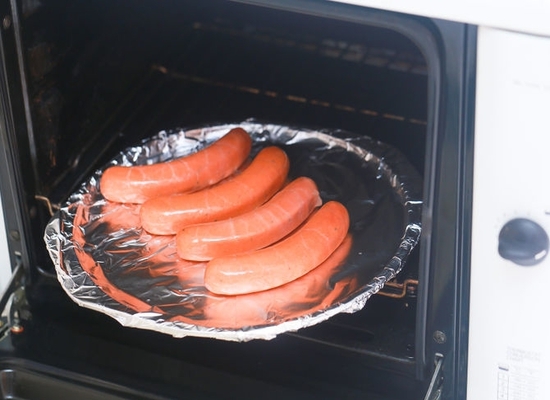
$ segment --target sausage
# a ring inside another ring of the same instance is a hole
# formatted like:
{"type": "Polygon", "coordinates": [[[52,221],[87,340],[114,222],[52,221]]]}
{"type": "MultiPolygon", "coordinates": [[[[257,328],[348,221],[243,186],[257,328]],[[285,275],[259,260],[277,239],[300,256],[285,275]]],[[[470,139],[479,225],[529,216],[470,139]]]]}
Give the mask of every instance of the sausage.
{"type": "Polygon", "coordinates": [[[331,255],[343,240],[347,233],[349,226],[349,216],[347,210],[341,203],[334,201],[329,201],[316,212],[295,232],[283,240],[263,249],[213,259],[207,263],[205,273],[205,287],[210,291],[217,294],[233,295],[251,293],[271,289],[292,281],[304,275],[318,266],[331,255]]]}
{"type": "Polygon", "coordinates": [[[299,226],[311,213],[314,209],[320,206],[322,202],[315,182],[308,177],[299,177],[290,183],[263,205],[247,213],[226,220],[189,226],[177,233],[176,240],[177,254],[184,259],[198,261],[206,261],[217,257],[254,250],[268,246],[281,239],[299,226]]]}
{"type": "Polygon", "coordinates": [[[334,279],[350,252],[353,241],[349,233],[334,252],[316,268],[303,276],[287,284],[265,291],[234,296],[211,295],[206,298],[203,307],[206,318],[196,322],[197,325],[220,328],[240,329],[246,326],[252,327],[265,325],[273,322],[275,316],[277,322],[281,322],[317,312],[323,310],[340,301],[357,289],[359,282],[355,274],[341,274],[338,279],[334,279]]]}
{"type": "Polygon", "coordinates": [[[284,184],[289,170],[289,160],[285,152],[278,147],[270,146],[261,150],[247,168],[237,175],[211,187],[193,193],[156,197],[143,203],[140,214],[143,229],[152,234],[163,235],[174,235],[188,225],[216,221],[229,218],[249,211],[263,203],[273,196],[284,184]]]}
{"type": "Polygon", "coordinates": [[[126,203],[141,203],[153,197],[199,190],[216,183],[229,176],[247,159],[251,150],[252,141],[248,133],[241,128],[234,128],[221,138],[198,152],[170,161],[150,165],[130,166],[112,166],[105,170],[100,181],[100,190],[103,196],[109,201],[126,203]]]}

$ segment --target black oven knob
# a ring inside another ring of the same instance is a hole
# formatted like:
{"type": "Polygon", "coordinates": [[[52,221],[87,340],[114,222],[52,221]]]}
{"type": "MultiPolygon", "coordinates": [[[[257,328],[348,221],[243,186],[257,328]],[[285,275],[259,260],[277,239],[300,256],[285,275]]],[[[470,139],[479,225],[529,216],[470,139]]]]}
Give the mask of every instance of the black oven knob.
{"type": "Polygon", "coordinates": [[[499,235],[499,244],[498,249],[499,253],[502,257],[522,266],[532,266],[543,260],[547,254],[549,249],[549,238],[545,230],[537,223],[529,219],[521,218],[517,218],[507,222],[502,228],[499,235]]]}

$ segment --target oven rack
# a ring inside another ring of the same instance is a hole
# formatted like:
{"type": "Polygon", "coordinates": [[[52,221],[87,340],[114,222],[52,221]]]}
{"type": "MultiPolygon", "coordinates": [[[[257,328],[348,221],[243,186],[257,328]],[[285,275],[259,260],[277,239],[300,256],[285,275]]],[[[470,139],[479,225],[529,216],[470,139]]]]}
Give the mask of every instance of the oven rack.
{"type": "Polygon", "coordinates": [[[286,101],[312,105],[313,106],[325,108],[331,108],[335,110],[353,113],[358,113],[374,118],[378,117],[412,124],[425,125],[427,124],[426,120],[419,119],[412,117],[407,117],[386,112],[382,112],[364,108],[358,108],[355,106],[337,103],[332,103],[326,100],[314,98],[308,98],[303,95],[292,94],[288,93],[280,93],[273,89],[247,86],[239,83],[219,81],[205,77],[185,74],[170,70],[164,66],[160,65],[153,65],[151,70],[157,71],[174,79],[196,83],[211,86],[225,88],[229,90],[273,98],[280,98],[286,101]]]}

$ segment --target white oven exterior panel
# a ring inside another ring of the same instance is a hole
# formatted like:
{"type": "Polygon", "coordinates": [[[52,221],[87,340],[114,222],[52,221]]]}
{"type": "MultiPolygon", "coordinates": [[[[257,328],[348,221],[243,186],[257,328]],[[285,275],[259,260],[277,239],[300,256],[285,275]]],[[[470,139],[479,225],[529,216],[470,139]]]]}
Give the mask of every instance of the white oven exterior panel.
{"type": "Polygon", "coordinates": [[[550,258],[548,254],[548,236],[550,232],[550,185],[548,181],[550,166],[550,38],[540,37],[480,27],[478,34],[478,44],[473,206],[468,367],[468,399],[505,400],[546,400],[550,391],[550,342],[548,338],[548,312],[550,301],[547,291],[550,280],[550,258]]]}
{"type": "Polygon", "coordinates": [[[406,0],[333,0],[346,3],[404,13],[448,20],[482,26],[507,29],[517,31],[540,35],[550,35],[550,0],[526,0],[522,1],[512,0],[463,0],[459,1],[419,0],[412,1],[406,0]]]}

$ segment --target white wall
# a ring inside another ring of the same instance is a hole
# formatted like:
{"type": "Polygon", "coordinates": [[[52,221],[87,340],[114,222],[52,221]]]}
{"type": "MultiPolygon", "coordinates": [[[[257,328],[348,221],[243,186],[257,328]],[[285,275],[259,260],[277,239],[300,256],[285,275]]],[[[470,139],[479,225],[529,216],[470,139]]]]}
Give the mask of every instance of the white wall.
{"type": "Polygon", "coordinates": [[[0,196],[0,293],[2,293],[7,285],[11,276],[11,272],[12,266],[9,255],[6,228],[4,220],[4,215],[3,211],[1,193],[0,196]]]}

